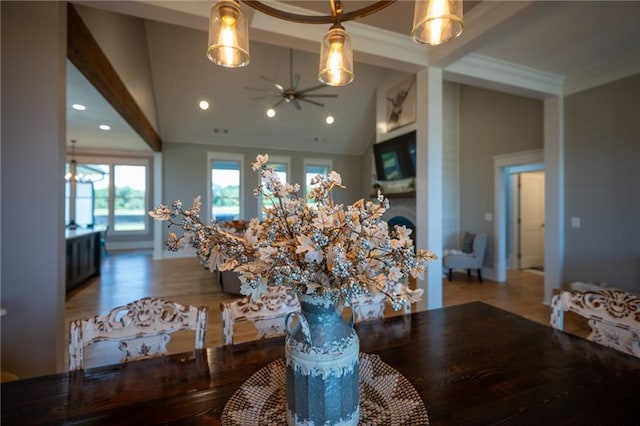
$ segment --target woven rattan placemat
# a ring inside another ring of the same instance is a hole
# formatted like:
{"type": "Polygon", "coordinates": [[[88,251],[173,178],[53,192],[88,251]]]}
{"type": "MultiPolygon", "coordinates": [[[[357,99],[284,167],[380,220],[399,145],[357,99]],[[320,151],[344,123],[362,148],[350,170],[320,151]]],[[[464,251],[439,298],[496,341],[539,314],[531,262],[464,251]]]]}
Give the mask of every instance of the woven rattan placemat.
{"type": "MultiPolygon", "coordinates": [[[[376,355],[360,353],[359,379],[360,383],[360,425],[383,426],[412,425],[412,426],[429,425],[429,420],[424,403],[415,389],[404,376],[384,362],[376,355]]],[[[221,423],[226,426],[267,426],[286,425],[285,359],[279,359],[264,367],[248,379],[234,394],[224,407],[221,423]]]]}

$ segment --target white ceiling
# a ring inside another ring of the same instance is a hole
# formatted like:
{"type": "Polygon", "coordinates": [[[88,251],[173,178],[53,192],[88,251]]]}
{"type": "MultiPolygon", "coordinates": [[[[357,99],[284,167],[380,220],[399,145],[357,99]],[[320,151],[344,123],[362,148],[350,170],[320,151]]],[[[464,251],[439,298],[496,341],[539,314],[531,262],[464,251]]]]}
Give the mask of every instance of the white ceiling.
{"type": "MultiPolygon", "coordinates": [[[[413,1],[402,0],[383,11],[359,21],[343,24],[353,39],[356,61],[354,82],[346,87],[321,89],[315,93],[335,93],[339,97],[322,99],[324,109],[304,102],[299,112],[290,104],[280,104],[275,119],[267,119],[263,113],[275,100],[251,100],[261,94],[244,87],[270,88],[263,76],[287,86],[289,79],[289,48],[294,48],[293,71],[301,77],[299,88],[316,86],[319,41],[327,28],[279,21],[243,6],[250,20],[251,63],[243,69],[227,69],[215,66],[205,58],[207,17],[211,1],[189,1],[83,2],[84,5],[132,15],[146,20],[146,30],[159,133],[163,142],[186,142],[219,145],[239,144],[246,146],[332,153],[362,154],[375,136],[375,95],[377,87],[389,85],[429,64],[443,69],[448,79],[540,98],[554,94],[567,94],[640,72],[640,2],[585,1],[501,1],[465,2],[465,30],[460,38],[436,48],[416,45],[408,37],[412,20],[413,1]],[[211,102],[212,108],[201,112],[196,103],[204,98],[211,102]],[[323,122],[327,114],[335,115],[337,121],[329,127],[323,122]]],[[[87,103],[90,108],[82,114],[68,108],[68,139],[78,139],[78,148],[150,150],[69,63],[68,82],[68,103],[87,103]],[[112,132],[98,131],[97,124],[110,120],[112,132]]],[[[279,7],[303,7],[310,10],[326,7],[327,1],[290,1],[279,3],[279,7]]],[[[349,10],[371,2],[344,0],[344,8],[349,10]]]]}

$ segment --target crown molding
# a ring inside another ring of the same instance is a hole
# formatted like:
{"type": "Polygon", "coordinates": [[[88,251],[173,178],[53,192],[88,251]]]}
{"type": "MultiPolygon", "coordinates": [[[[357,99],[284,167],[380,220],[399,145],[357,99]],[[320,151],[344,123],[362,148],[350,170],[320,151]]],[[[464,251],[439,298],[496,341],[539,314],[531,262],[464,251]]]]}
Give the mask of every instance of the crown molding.
{"type": "Polygon", "coordinates": [[[491,82],[506,88],[511,87],[518,90],[536,93],[544,96],[562,96],[563,92],[564,77],[559,75],[511,63],[490,58],[479,54],[471,53],[444,69],[449,75],[453,76],[452,80],[456,80],[456,76],[463,76],[469,78],[491,82]]]}
{"type": "Polygon", "coordinates": [[[500,2],[496,1],[482,1],[467,14],[464,15],[464,29],[462,35],[441,45],[433,47],[429,50],[429,56],[428,60],[431,66],[441,68],[445,68],[451,64],[461,59],[483,44],[485,38],[490,36],[491,31],[534,4],[533,0],[500,2]]]}
{"type": "Polygon", "coordinates": [[[565,82],[563,94],[566,96],[596,87],[618,80],[635,75],[640,74],[640,56],[634,57],[626,57],[617,62],[612,63],[608,63],[606,67],[588,69],[568,77],[565,82]]]}

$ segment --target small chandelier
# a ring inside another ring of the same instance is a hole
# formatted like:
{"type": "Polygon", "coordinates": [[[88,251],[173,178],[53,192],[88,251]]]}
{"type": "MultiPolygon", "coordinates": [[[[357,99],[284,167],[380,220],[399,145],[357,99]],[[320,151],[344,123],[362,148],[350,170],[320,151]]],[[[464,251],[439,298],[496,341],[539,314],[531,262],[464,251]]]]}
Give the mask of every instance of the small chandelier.
{"type": "MultiPolygon", "coordinates": [[[[267,5],[260,1],[242,0],[245,4],[254,9],[276,18],[304,24],[333,24],[322,40],[318,78],[321,83],[333,86],[344,86],[354,79],[352,41],[340,23],[361,18],[377,12],[392,4],[397,0],[379,1],[348,13],[343,13],[342,0],[330,0],[331,15],[299,15],[280,10],[267,5]]],[[[216,64],[227,67],[240,67],[248,65],[250,58],[249,54],[247,21],[240,7],[239,0],[218,0],[211,8],[207,57],[216,64]]],[[[462,15],[463,11],[462,0],[415,0],[413,28],[411,32],[412,39],[419,43],[438,45],[461,34],[463,27],[462,15]]]]}
{"type": "Polygon", "coordinates": [[[77,168],[77,163],[75,157],[76,139],[70,140],[71,144],[71,159],[69,163],[69,170],[64,174],[65,181],[74,182],[80,182],[84,180],[84,176],[80,173],[78,173],[77,168]]]}

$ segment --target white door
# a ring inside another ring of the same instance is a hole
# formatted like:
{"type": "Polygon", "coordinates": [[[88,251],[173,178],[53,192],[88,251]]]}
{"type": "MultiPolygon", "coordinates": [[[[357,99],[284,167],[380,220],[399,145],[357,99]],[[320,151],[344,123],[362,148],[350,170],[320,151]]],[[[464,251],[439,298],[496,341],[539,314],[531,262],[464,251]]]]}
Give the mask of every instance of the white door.
{"type": "Polygon", "coordinates": [[[520,268],[544,268],[544,212],[545,208],[544,199],[544,171],[524,173],[520,174],[520,204],[519,208],[520,228],[520,268]]]}

